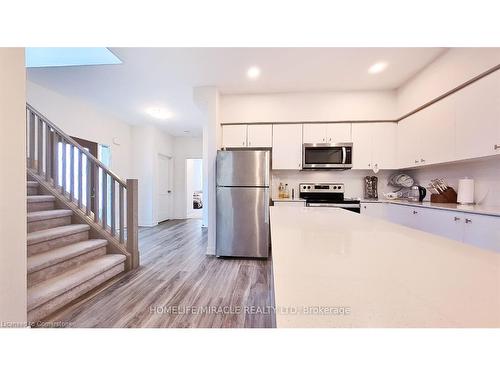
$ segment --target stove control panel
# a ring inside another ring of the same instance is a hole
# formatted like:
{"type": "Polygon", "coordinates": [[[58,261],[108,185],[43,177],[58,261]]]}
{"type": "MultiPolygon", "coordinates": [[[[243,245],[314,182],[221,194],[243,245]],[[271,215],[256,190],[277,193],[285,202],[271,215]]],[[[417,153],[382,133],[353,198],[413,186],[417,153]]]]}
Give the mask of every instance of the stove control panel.
{"type": "Polygon", "coordinates": [[[330,183],[318,184],[301,183],[299,186],[299,192],[316,193],[344,193],[344,184],[340,183],[330,183]]]}

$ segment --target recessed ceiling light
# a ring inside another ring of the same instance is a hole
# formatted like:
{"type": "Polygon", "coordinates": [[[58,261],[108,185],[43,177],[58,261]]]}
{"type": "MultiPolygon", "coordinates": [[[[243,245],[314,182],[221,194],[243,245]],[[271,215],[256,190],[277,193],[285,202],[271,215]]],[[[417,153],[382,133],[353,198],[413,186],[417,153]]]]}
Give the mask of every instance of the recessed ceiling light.
{"type": "Polygon", "coordinates": [[[147,109],[146,108],[146,113],[147,113],[151,116],[158,119],[167,119],[172,117],[172,114],[167,109],[159,107],[151,107],[147,109]]]}
{"type": "Polygon", "coordinates": [[[255,66],[251,67],[247,70],[247,76],[251,79],[255,79],[259,77],[261,72],[259,68],[255,66]]]}
{"type": "Polygon", "coordinates": [[[376,74],[381,72],[387,68],[388,64],[387,62],[382,61],[374,64],[369,68],[368,72],[371,74],[376,74]]]}

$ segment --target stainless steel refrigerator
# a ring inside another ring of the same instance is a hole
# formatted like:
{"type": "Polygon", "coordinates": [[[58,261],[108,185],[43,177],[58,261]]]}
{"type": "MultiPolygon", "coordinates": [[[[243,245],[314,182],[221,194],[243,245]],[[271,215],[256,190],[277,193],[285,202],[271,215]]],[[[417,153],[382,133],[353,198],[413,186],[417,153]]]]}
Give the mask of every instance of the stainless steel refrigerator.
{"type": "Polygon", "coordinates": [[[216,203],[216,256],[222,256],[267,258],[269,254],[269,216],[270,194],[270,151],[258,150],[236,150],[232,151],[218,151],[216,163],[217,182],[216,203]]]}

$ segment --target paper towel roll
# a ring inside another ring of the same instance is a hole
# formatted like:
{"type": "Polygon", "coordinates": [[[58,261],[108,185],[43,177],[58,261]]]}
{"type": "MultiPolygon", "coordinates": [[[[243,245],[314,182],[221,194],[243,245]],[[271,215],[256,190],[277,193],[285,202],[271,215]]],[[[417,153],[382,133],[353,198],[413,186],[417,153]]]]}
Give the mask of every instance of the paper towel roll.
{"type": "Polygon", "coordinates": [[[460,179],[458,185],[458,193],[457,202],[461,204],[473,204],[474,202],[474,179],[465,178],[464,179],[460,179]]]}

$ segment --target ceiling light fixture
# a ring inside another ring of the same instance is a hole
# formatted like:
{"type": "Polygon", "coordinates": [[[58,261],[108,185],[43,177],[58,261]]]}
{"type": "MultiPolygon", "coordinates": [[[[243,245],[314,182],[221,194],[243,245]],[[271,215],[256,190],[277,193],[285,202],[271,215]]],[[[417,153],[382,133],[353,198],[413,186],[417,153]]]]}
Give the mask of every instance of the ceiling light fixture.
{"type": "Polygon", "coordinates": [[[387,62],[383,61],[373,64],[368,70],[368,72],[371,74],[377,74],[383,71],[387,68],[388,64],[387,62]]]}
{"type": "Polygon", "coordinates": [[[155,118],[160,119],[162,120],[167,119],[172,117],[172,115],[167,109],[159,107],[151,107],[147,109],[146,108],[146,113],[155,118]]]}
{"type": "Polygon", "coordinates": [[[250,67],[247,71],[247,76],[251,79],[257,79],[260,75],[260,69],[256,66],[252,66],[254,67],[250,67]]]}

